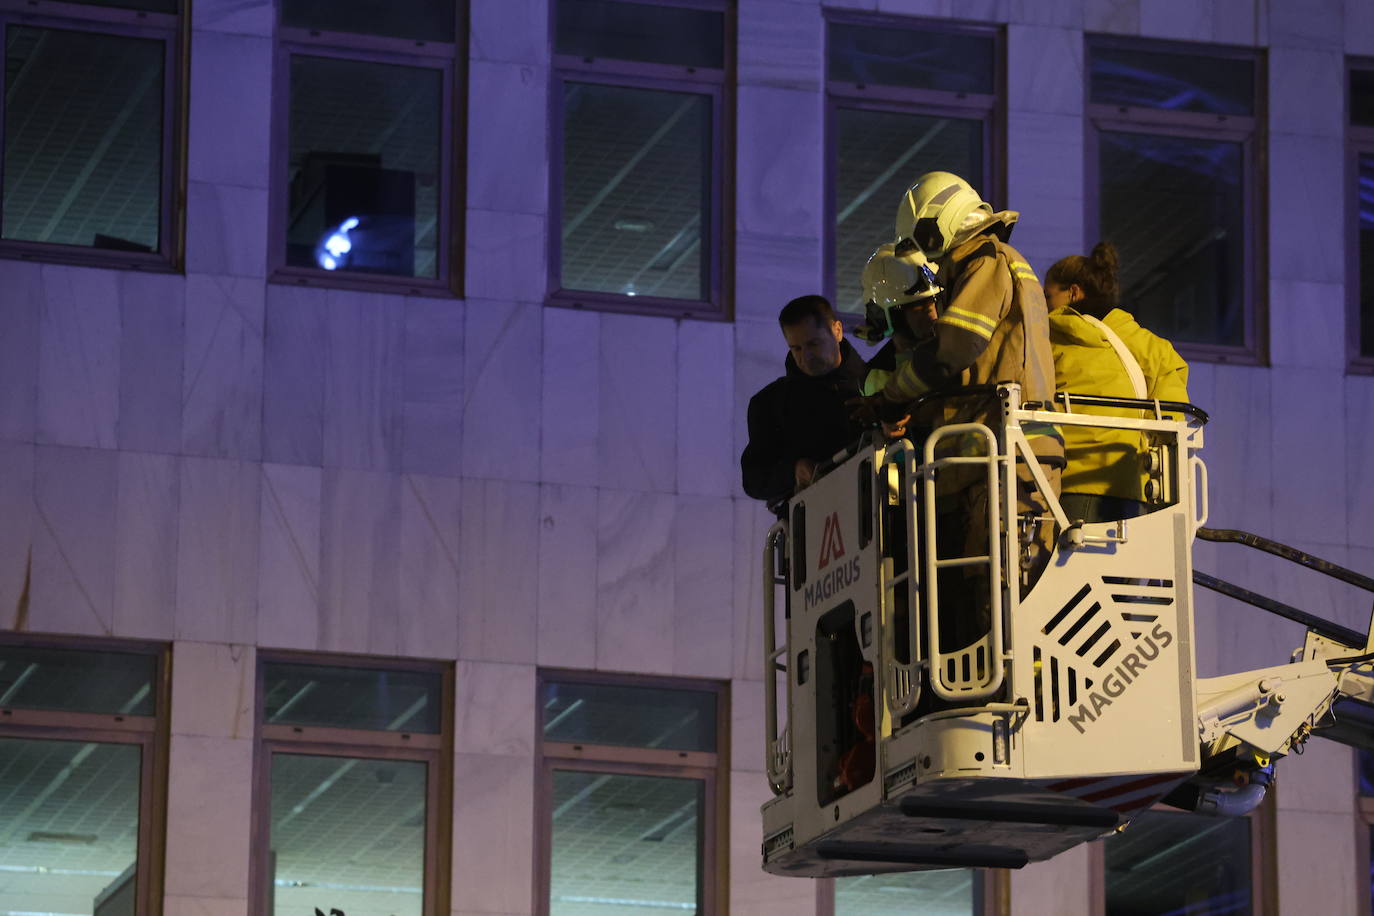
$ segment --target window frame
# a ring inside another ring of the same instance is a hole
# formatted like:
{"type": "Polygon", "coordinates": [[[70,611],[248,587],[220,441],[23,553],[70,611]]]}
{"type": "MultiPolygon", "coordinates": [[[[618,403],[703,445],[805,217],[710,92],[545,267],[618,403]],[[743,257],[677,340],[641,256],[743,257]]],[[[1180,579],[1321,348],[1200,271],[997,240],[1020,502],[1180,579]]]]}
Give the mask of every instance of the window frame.
{"type": "Polygon", "coordinates": [[[152,656],[155,660],[153,716],[67,712],[0,707],[0,738],[134,745],[140,748],[139,805],[135,879],[136,912],[157,916],[163,911],[169,745],[170,741],[171,645],[151,641],[36,635],[11,631],[0,633],[0,645],[52,649],[62,651],[109,651],[152,656]]]}
{"type": "Polygon", "coordinates": [[[549,195],[545,305],[558,307],[703,320],[733,321],[733,258],[726,254],[734,249],[734,96],[736,64],[736,7],[733,0],[627,0],[640,5],[685,8],[721,12],[724,21],[723,64],[720,70],[603,58],[587,58],[557,53],[557,0],[548,3],[550,73],[548,107],[549,149],[549,195]],[[562,232],[564,173],[564,88],[567,82],[702,95],[711,99],[711,145],[705,191],[711,207],[711,220],[703,220],[704,239],[702,246],[707,268],[706,299],[692,300],[563,288],[562,284],[562,232]]]}
{"type": "Polygon", "coordinates": [[[552,825],[553,775],[556,770],[698,780],[703,784],[700,869],[701,916],[725,916],[729,911],[728,871],[730,812],[729,806],[730,714],[728,683],[722,681],[540,668],[537,675],[535,728],[537,753],[535,803],[535,835],[534,916],[549,916],[553,843],[552,825]],[[684,690],[714,693],[716,700],[716,752],[688,751],[544,741],[543,702],[545,685],[551,682],[684,690]]]}
{"type": "Polygon", "coordinates": [[[1269,292],[1267,279],[1268,229],[1267,185],[1268,171],[1267,58],[1262,48],[1255,48],[1161,40],[1148,40],[1084,33],[1085,195],[1084,226],[1087,239],[1101,240],[1100,210],[1099,133],[1104,131],[1161,137],[1239,143],[1243,157],[1241,198],[1246,211],[1241,218],[1244,231],[1241,304],[1244,333],[1240,346],[1178,341],[1170,341],[1184,359],[1234,365],[1268,365],[1269,292]],[[1092,102],[1090,70],[1092,53],[1099,49],[1114,49],[1245,60],[1254,65],[1254,115],[1244,116],[1175,111],[1092,102]]]}
{"type": "Polygon", "coordinates": [[[425,916],[448,916],[453,903],[451,882],[455,684],[454,664],[446,662],[282,650],[258,650],[255,674],[255,725],[251,827],[253,842],[249,878],[250,916],[272,916],[271,809],[271,770],[276,754],[422,762],[427,765],[425,794],[426,812],[422,912],[425,916]],[[414,671],[441,676],[440,734],[311,726],[273,725],[264,721],[265,670],[268,663],[347,667],[379,671],[414,671]]]}
{"type": "MultiPolygon", "coordinates": [[[[1001,916],[1010,912],[1010,871],[1006,869],[982,868],[969,868],[973,873],[973,897],[970,913],[974,916],[1001,916]]],[[[816,880],[817,907],[815,916],[837,916],[836,878],[820,878],[816,880]]]]}
{"type": "Polygon", "coordinates": [[[1374,125],[1354,125],[1351,120],[1351,74],[1356,71],[1374,72],[1374,57],[1347,56],[1344,67],[1345,91],[1345,164],[1344,188],[1345,192],[1346,357],[1348,374],[1374,375],[1374,354],[1361,354],[1362,317],[1361,312],[1359,235],[1360,227],[1359,182],[1359,161],[1362,155],[1374,159],[1374,125]]]}
{"type": "Polygon", "coordinates": [[[983,125],[983,167],[979,188],[985,199],[999,209],[998,202],[1005,200],[1007,164],[1006,149],[1007,109],[1006,74],[1006,31],[1003,25],[860,13],[827,8],[823,9],[825,25],[821,58],[825,71],[823,232],[822,287],[849,330],[865,319],[862,314],[844,313],[838,300],[836,200],[839,160],[837,116],[840,109],[977,121],[983,125]],[[941,33],[975,35],[993,40],[993,91],[991,95],[844,82],[829,79],[830,28],[832,24],[898,28],[906,30],[924,29],[941,33]]]}
{"type": "MultiPolygon", "coordinates": [[[[27,0],[0,0],[0,38],[13,26],[81,32],[91,34],[160,41],[163,47],[162,128],[159,175],[158,248],[151,252],[122,251],[85,246],[0,238],[0,258],[149,272],[174,273],[184,270],[185,246],[187,164],[186,160],[190,30],[189,0],[177,0],[181,12],[174,14],[93,6],[50,0],[38,4],[27,0]]],[[[6,110],[0,102],[0,190],[4,183],[6,110]]],[[[0,66],[4,66],[6,41],[0,40],[0,66]]]]}
{"type": "Polygon", "coordinates": [[[466,195],[467,165],[465,151],[467,109],[468,3],[455,0],[455,31],[452,43],[394,38],[345,32],[284,26],[281,0],[273,4],[276,33],[273,55],[274,76],[271,103],[271,132],[267,254],[267,282],[275,284],[445,298],[463,297],[466,195]],[[438,179],[436,234],[436,274],[434,279],[286,265],[290,146],[291,66],[292,56],[317,57],[440,71],[441,79],[438,179]]]}

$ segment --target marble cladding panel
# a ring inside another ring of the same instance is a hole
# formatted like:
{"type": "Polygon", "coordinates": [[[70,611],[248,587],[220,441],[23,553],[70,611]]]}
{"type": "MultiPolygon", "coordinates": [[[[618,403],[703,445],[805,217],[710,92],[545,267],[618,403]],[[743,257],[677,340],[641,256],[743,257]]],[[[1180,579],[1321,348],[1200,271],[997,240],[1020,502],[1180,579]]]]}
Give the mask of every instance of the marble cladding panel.
{"type": "Polygon", "coordinates": [[[1189,365],[1187,381],[1187,386],[1190,402],[1202,408],[1210,413],[1215,402],[1217,389],[1216,378],[1218,364],[1195,361],[1189,365]]]}
{"type": "Polygon", "coordinates": [[[0,526],[0,630],[28,630],[28,611],[22,597],[31,574],[31,562],[35,530],[35,447],[31,444],[0,439],[0,519],[5,520],[0,526]]]}
{"type": "Polygon", "coordinates": [[[406,300],[396,296],[331,289],[327,297],[324,333],[323,457],[325,466],[376,471],[399,471],[401,464],[406,300]]]}
{"type": "MultiPolygon", "coordinates": [[[[1008,12],[1010,22],[1075,30],[1081,35],[1086,15],[1086,8],[1092,0],[1010,0],[1008,12]]],[[[1056,53],[1047,47],[1047,54],[1056,53]]],[[[1015,81],[1014,70],[1012,80],[1015,81]]]]}
{"type": "Polygon", "coordinates": [[[731,713],[730,740],[731,755],[730,768],[734,773],[756,773],[763,780],[764,759],[763,755],[765,718],[764,699],[764,685],[762,681],[734,679],[730,687],[731,713]]]}
{"type": "Polygon", "coordinates": [[[775,876],[764,872],[760,866],[759,851],[762,838],[762,821],[759,808],[773,796],[762,773],[750,771],[730,773],[729,801],[730,913],[734,916],[801,916],[817,912],[816,880],[775,876]]]}
{"type": "Polygon", "coordinates": [[[456,708],[454,728],[454,746],[460,753],[497,755],[520,758],[532,758],[535,752],[536,718],[536,668],[532,665],[517,665],[464,661],[457,664],[455,684],[456,708]]]}
{"type": "Polygon", "coordinates": [[[1302,811],[1344,814],[1352,811],[1352,795],[1355,787],[1356,751],[1349,747],[1330,740],[1313,740],[1306,744],[1300,760],[1290,759],[1281,764],[1284,771],[1282,780],[1275,788],[1277,808],[1284,811],[1302,811]]]}
{"type": "Polygon", "coordinates": [[[1342,370],[1298,370],[1273,370],[1273,417],[1272,459],[1275,470],[1274,509],[1274,531],[1281,541],[1291,539],[1334,545],[1346,541],[1346,499],[1341,487],[1331,485],[1344,479],[1346,447],[1345,414],[1343,400],[1344,379],[1342,370]]]}
{"type": "Polygon", "coordinates": [[[538,568],[537,662],[540,666],[589,669],[596,667],[597,610],[598,606],[597,569],[598,494],[594,488],[552,484],[540,486],[540,514],[538,568]]]}
{"type": "Polygon", "coordinates": [[[1337,138],[1272,134],[1269,139],[1269,213],[1284,214],[1282,219],[1272,219],[1270,229],[1270,277],[1342,284],[1345,279],[1344,220],[1332,214],[1343,214],[1345,206],[1344,173],[1345,144],[1337,138]]]}
{"type": "Polygon", "coordinates": [[[738,47],[738,84],[807,90],[820,92],[825,80],[824,21],[819,5],[800,8],[790,0],[753,0],[740,6],[737,13],[738,47]]]}
{"type": "Polygon", "coordinates": [[[166,916],[245,916],[249,911],[248,901],[243,898],[215,898],[172,895],[166,895],[163,899],[162,913],[166,916]]]}
{"type": "Polygon", "coordinates": [[[467,296],[472,298],[526,302],[542,302],[549,290],[549,274],[545,260],[548,256],[547,219],[545,215],[469,208],[467,214],[466,248],[464,290],[467,296]]]}
{"type": "Polygon", "coordinates": [[[598,669],[653,674],[671,673],[674,662],[674,611],[675,553],[673,541],[677,501],[671,495],[604,489],[598,493],[597,548],[598,617],[596,631],[596,665],[598,669]]]}
{"type": "Polygon", "coordinates": [[[542,307],[469,299],[466,306],[462,456],[463,475],[469,477],[515,480],[538,480],[540,471],[540,401],[542,392],[541,349],[542,307]]]}
{"type": "Polygon", "coordinates": [[[734,454],[737,462],[748,442],[747,408],[750,399],[764,387],[784,374],[787,347],[775,319],[767,323],[737,321],[734,326],[735,345],[734,349],[735,417],[734,454]]]}
{"type": "Polygon", "coordinates": [[[38,346],[37,441],[44,444],[115,448],[117,441],[120,362],[120,310],[118,276],[115,272],[44,264],[41,271],[42,301],[38,346]]]}
{"type": "Polygon", "coordinates": [[[683,321],[678,328],[677,364],[677,492],[728,497],[734,493],[739,473],[734,441],[735,390],[732,355],[735,334],[730,324],[683,321]]]}
{"type": "Polygon", "coordinates": [[[117,636],[167,640],[173,635],[177,594],[177,565],[180,476],[176,456],[122,451],[117,456],[117,489],[114,548],[115,562],[113,632],[117,636]]]}
{"type": "Polygon", "coordinates": [[[1290,46],[1339,49],[1344,45],[1345,17],[1345,0],[1306,0],[1300,3],[1284,2],[1280,0],[1271,0],[1267,5],[1269,36],[1273,46],[1290,46]]]}
{"type": "Polygon", "coordinates": [[[878,11],[892,14],[934,18],[953,18],[965,21],[980,22],[984,21],[999,22],[1007,21],[1010,9],[1010,0],[878,0],[878,11]]]}
{"type": "Polygon", "coordinates": [[[750,564],[751,553],[737,549],[734,539],[734,506],[730,498],[679,496],[673,526],[673,560],[674,584],[672,592],[674,675],[727,679],[731,676],[734,629],[733,571],[737,562],[750,564]]]}
{"type": "Polygon", "coordinates": [[[35,439],[40,344],[44,297],[41,265],[12,261],[6,261],[0,268],[0,281],[6,290],[4,334],[0,334],[0,438],[16,441],[31,442],[35,439]]]}
{"type": "Polygon", "coordinates": [[[197,0],[192,9],[192,29],[198,30],[267,37],[272,37],[276,21],[275,7],[271,0],[197,0]]]}
{"type": "Polygon", "coordinates": [[[1140,33],[1141,11],[1141,0],[1086,0],[1084,7],[1084,28],[1086,32],[1134,35],[1140,33]]]}
{"type": "Polygon", "coordinates": [[[1092,884],[1092,847],[1088,844],[1082,844],[1047,861],[1032,863],[1024,868],[1009,872],[1011,887],[1009,916],[1028,916],[1053,913],[1057,916],[1088,916],[1094,912],[1092,884]]]}
{"type": "Polygon", "coordinates": [[[1085,246],[1083,120],[1081,116],[1013,111],[1008,117],[1008,148],[1024,151],[1009,161],[1007,207],[1022,214],[1011,243],[1026,256],[1039,276],[1064,254],[1083,251],[1085,246]]]}
{"type": "Polygon", "coordinates": [[[272,284],[267,287],[264,344],[262,452],[264,460],[279,463],[321,466],[323,462],[326,291],[272,284]]]}
{"type": "Polygon", "coordinates": [[[470,59],[535,65],[541,65],[548,60],[552,18],[547,0],[473,0],[470,5],[469,53],[470,59]]]}
{"type": "MultiPolygon", "coordinates": [[[[1083,109],[1085,95],[1084,45],[1082,29],[1048,25],[1024,25],[1012,24],[1007,29],[1008,104],[1011,111],[1046,113],[1079,116],[1083,109]]],[[[1042,174],[1052,174],[1048,169],[1042,174]]]]}
{"type": "Polygon", "coordinates": [[[176,638],[209,642],[254,644],[256,633],[261,473],[258,463],[188,457],[181,460],[178,525],[176,638]]]}
{"type": "Polygon", "coordinates": [[[398,608],[400,653],[405,655],[444,659],[456,658],[458,651],[460,557],[459,550],[462,487],[457,479],[406,474],[402,481],[399,594],[398,608]]]}
{"type": "Polygon", "coordinates": [[[465,310],[462,303],[448,300],[414,297],[406,300],[404,334],[402,467],[408,472],[457,477],[460,471],[464,375],[465,310]]]}
{"type": "Polygon", "coordinates": [[[165,892],[168,897],[222,898],[234,899],[247,891],[252,840],[253,789],[252,784],[254,742],[248,738],[237,739],[173,734],[170,743],[167,794],[167,836],[174,841],[167,843],[165,855],[165,892]]]}
{"type": "Polygon", "coordinates": [[[458,657],[467,660],[532,664],[537,654],[536,631],[539,589],[540,491],[536,484],[494,480],[475,480],[468,478],[463,481],[461,513],[458,638],[458,657]]]}
{"type": "Polygon", "coordinates": [[[653,317],[608,314],[601,316],[598,414],[600,431],[598,447],[599,484],[604,487],[672,492],[676,489],[678,448],[676,427],[678,343],[677,323],[653,317]]]}
{"type": "MultiPolygon", "coordinates": [[[[1374,377],[1348,376],[1345,380],[1345,410],[1347,441],[1344,478],[1348,528],[1347,538],[1348,544],[1374,548],[1374,473],[1370,472],[1370,456],[1374,454],[1374,377]]],[[[1374,566],[1365,571],[1374,576],[1374,566]]]]}
{"type": "Polygon", "coordinates": [[[1214,31],[1213,3],[1200,3],[1195,0],[1139,0],[1140,35],[1147,38],[1186,40],[1196,40],[1200,37],[1210,37],[1214,31]]]}
{"type": "Polygon", "coordinates": [[[766,232],[751,233],[740,231],[735,235],[735,316],[736,320],[776,322],[778,314],[788,301],[799,296],[816,293],[822,290],[821,264],[828,253],[823,253],[824,244],[819,237],[798,237],[766,232]]]}
{"type": "MultiPolygon", "coordinates": [[[[209,182],[261,189],[268,188],[271,106],[274,53],[273,41],[265,37],[199,31],[191,34],[191,93],[197,101],[190,109],[189,128],[188,178],[192,182],[209,182]]],[[[261,230],[246,237],[261,238],[261,230]]]]}
{"type": "Polygon", "coordinates": [[[1271,391],[1271,372],[1260,368],[1217,365],[1212,372],[1214,383],[1212,399],[1206,402],[1198,401],[1190,386],[1190,394],[1212,417],[1204,432],[1205,445],[1201,454],[1209,472],[1210,526],[1215,527],[1238,528],[1259,533],[1275,532],[1274,495],[1280,480],[1270,448],[1255,445],[1270,442],[1272,437],[1288,427],[1285,422],[1277,422],[1271,391]]]}
{"type": "Polygon", "coordinates": [[[146,452],[179,453],[182,440],[182,391],[185,314],[186,280],[178,275],[126,272],[119,275],[120,320],[121,324],[118,442],[120,448],[146,452]]]}
{"type": "Polygon", "coordinates": [[[824,96],[821,92],[743,85],[737,90],[737,111],[736,228],[741,233],[769,235],[823,225],[824,164],[823,122],[824,96]]]}
{"type": "Polygon", "coordinates": [[[1369,56],[1374,54],[1374,5],[1364,0],[1344,0],[1344,29],[1345,49],[1348,54],[1369,56]]]}
{"type": "Polygon", "coordinates": [[[762,575],[761,564],[752,562],[753,557],[761,558],[765,536],[775,520],[761,502],[745,497],[734,499],[734,537],[736,561],[733,573],[734,636],[732,642],[732,674],[733,678],[756,679],[763,675],[763,630],[762,575]]]}
{"type": "Polygon", "coordinates": [[[826,4],[827,7],[847,10],[876,11],[878,7],[878,0],[832,0],[826,4]]]}
{"type": "Polygon", "coordinates": [[[1345,61],[1340,45],[1316,49],[1276,45],[1267,52],[1268,93],[1267,98],[1269,122],[1272,132],[1343,139],[1345,130],[1345,61]]]}
{"type": "Polygon", "coordinates": [[[266,275],[268,246],[264,237],[269,218],[268,191],[263,187],[248,187],[204,181],[190,181],[187,188],[186,268],[189,272],[226,276],[262,278],[266,275]]]}
{"type": "Polygon", "coordinates": [[[256,651],[253,646],[178,641],[173,645],[171,734],[212,738],[253,739],[255,729],[256,651]]]}
{"type": "Polygon", "coordinates": [[[452,898],[466,910],[484,914],[530,914],[533,910],[533,884],[530,867],[536,853],[534,830],[535,767],[532,757],[462,753],[461,748],[454,758],[454,797],[452,867],[452,898]]]}
{"type": "Polygon", "coordinates": [[[264,463],[262,469],[259,548],[258,611],[258,644],[265,647],[313,650],[320,645],[320,568],[323,471],[318,468],[264,463]]]}
{"type": "Polygon", "coordinates": [[[600,437],[600,399],[592,397],[600,385],[601,319],[598,313],[547,307],[542,314],[542,395],[539,428],[541,439],[541,480],[553,483],[595,485],[599,477],[598,444],[600,437]]]}
{"type": "Polygon", "coordinates": [[[1322,812],[1288,811],[1280,809],[1277,818],[1274,861],[1281,864],[1276,911],[1281,913],[1313,911],[1315,901],[1320,901],[1319,909],[1326,913],[1357,913],[1361,911],[1362,882],[1352,878],[1352,862],[1364,873],[1366,867],[1359,863],[1356,838],[1357,832],[1367,830],[1353,810],[1338,814],[1322,812]]]}
{"type": "Polygon", "coordinates": [[[399,648],[399,556],[402,478],[398,475],[346,469],[326,469],[323,477],[320,574],[319,646],[323,650],[395,655],[399,648]]]}
{"type": "Polygon", "coordinates": [[[469,62],[467,158],[467,207],[482,210],[544,215],[549,208],[549,71],[541,64],[473,60],[469,62]]]}
{"type": "Polygon", "coordinates": [[[1213,16],[1213,26],[1212,39],[1219,43],[1262,47],[1268,44],[1268,3],[1255,3],[1251,0],[1212,0],[1213,16]]]}
{"type": "MultiPolygon", "coordinates": [[[[1217,677],[1286,663],[1294,649],[1302,644],[1305,630],[1302,626],[1271,615],[1230,598],[1195,587],[1195,621],[1197,666],[1200,677],[1217,677]]],[[[1283,600],[1295,580],[1285,561],[1238,545],[1222,544],[1195,548],[1195,568],[1247,589],[1283,600]]],[[[1298,605],[1307,603],[1299,597],[1298,605]]]]}
{"type": "Polygon", "coordinates": [[[1270,356],[1272,365],[1299,368],[1319,368],[1342,365],[1346,357],[1346,322],[1347,316],[1345,286],[1338,283],[1324,283],[1274,278],[1270,285],[1270,356]]]}
{"type": "Polygon", "coordinates": [[[114,451],[40,446],[34,454],[34,504],[32,573],[28,630],[89,635],[109,635],[113,628],[115,533],[118,457],[114,451]]]}
{"type": "Polygon", "coordinates": [[[185,454],[256,461],[261,455],[265,286],[258,280],[190,274],[185,281],[185,359],[182,374],[182,449],[185,454]]]}

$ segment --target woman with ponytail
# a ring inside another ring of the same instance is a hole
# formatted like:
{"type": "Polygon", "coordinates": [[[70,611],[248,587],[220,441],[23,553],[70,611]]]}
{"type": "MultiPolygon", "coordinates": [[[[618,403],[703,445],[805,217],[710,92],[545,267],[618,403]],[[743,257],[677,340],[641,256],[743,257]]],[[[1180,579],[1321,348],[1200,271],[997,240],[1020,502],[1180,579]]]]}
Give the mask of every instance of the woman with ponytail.
{"type": "MultiPolygon", "coordinates": [[[[1187,402],[1187,365],[1168,342],[1140,326],[1131,314],[1119,308],[1118,254],[1112,244],[1100,241],[1088,256],[1070,255],[1055,263],[1046,274],[1045,289],[1058,392],[1187,402]]],[[[1066,425],[1061,427],[1065,440],[1067,466],[1063,475],[1061,502],[1070,518],[1091,522],[1129,518],[1145,512],[1143,455],[1147,452],[1143,435],[1134,431],[1066,425]]],[[[1139,416],[1139,411],[1110,408],[1080,408],[1074,411],[1111,416],[1139,416]]]]}

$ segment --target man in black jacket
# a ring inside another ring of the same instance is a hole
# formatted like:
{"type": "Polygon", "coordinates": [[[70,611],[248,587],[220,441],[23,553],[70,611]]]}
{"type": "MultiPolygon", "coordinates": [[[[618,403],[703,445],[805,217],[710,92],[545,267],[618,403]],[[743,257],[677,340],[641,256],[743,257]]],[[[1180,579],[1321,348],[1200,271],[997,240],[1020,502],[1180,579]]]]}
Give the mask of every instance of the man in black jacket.
{"type": "Polygon", "coordinates": [[[749,496],[772,502],[812,483],[817,466],[863,435],[863,426],[851,419],[844,403],[860,395],[867,364],[843,337],[843,327],[826,298],[812,294],[792,300],[779,314],[779,323],[789,349],[784,376],[767,385],[751,399],[748,409],[749,442],[741,457],[744,490],[749,496]]]}

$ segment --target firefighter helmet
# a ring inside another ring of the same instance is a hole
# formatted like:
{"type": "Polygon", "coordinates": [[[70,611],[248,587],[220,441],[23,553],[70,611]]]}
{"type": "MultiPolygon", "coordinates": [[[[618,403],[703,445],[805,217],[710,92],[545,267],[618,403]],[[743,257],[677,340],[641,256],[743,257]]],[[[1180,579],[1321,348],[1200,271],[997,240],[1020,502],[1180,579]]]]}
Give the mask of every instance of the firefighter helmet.
{"type": "Polygon", "coordinates": [[[926,258],[919,250],[912,249],[900,255],[896,254],[894,243],[885,243],[875,250],[865,266],[862,277],[863,293],[866,311],[865,322],[856,329],[856,335],[871,342],[890,337],[894,330],[896,313],[906,306],[933,298],[942,291],[926,258]]]}
{"type": "Polygon", "coordinates": [[[982,222],[979,217],[992,215],[992,209],[964,179],[947,172],[931,172],[922,175],[903,197],[898,208],[896,220],[896,237],[899,251],[915,246],[931,259],[939,258],[952,248],[971,225],[982,222]]]}

